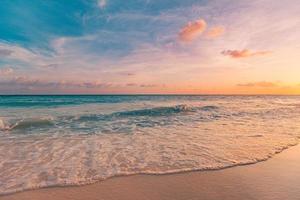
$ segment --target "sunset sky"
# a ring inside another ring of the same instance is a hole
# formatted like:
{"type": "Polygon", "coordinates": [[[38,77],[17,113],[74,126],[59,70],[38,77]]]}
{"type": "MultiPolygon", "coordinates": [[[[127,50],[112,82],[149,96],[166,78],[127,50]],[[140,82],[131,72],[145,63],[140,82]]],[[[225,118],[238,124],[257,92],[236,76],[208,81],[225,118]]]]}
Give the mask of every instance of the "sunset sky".
{"type": "Polygon", "coordinates": [[[0,94],[21,94],[84,93],[109,94],[141,93],[148,94],[154,93],[191,94],[300,94],[300,5],[299,0],[140,0],[30,0],[1,0],[0,5],[0,94]]]}

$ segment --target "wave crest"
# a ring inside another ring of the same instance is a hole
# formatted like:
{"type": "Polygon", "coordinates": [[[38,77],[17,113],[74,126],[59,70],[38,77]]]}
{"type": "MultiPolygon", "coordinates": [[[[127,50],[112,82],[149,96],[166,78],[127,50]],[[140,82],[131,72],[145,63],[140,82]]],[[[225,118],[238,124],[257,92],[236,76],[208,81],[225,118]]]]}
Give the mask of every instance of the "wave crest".
{"type": "MultiPolygon", "coordinates": [[[[77,116],[76,115],[68,116],[59,116],[54,118],[48,117],[17,119],[11,120],[10,122],[6,122],[0,118],[0,130],[4,131],[21,130],[32,128],[51,128],[57,124],[64,126],[68,126],[74,124],[85,122],[111,122],[115,120],[120,120],[128,118],[134,118],[143,120],[144,117],[148,117],[150,123],[152,118],[167,117],[192,114],[203,111],[206,112],[212,112],[219,108],[216,106],[192,106],[184,104],[180,104],[178,105],[162,107],[156,107],[140,109],[123,111],[115,112],[108,114],[85,114],[77,116]]],[[[157,124],[158,122],[154,120],[153,124],[157,124]]]]}
{"type": "Polygon", "coordinates": [[[5,123],[3,119],[2,121],[0,118],[0,130],[5,130],[3,131],[9,130],[20,129],[33,128],[31,127],[35,128],[47,126],[49,126],[53,125],[53,119],[51,118],[38,118],[34,119],[24,119],[17,121],[17,122],[10,125],[5,123]]]}
{"type": "Polygon", "coordinates": [[[194,111],[196,111],[195,107],[190,107],[184,104],[180,105],[178,105],[167,107],[156,107],[148,109],[142,109],[138,110],[126,111],[115,113],[114,114],[114,115],[126,117],[135,116],[166,116],[178,113],[196,112],[194,111]]]}

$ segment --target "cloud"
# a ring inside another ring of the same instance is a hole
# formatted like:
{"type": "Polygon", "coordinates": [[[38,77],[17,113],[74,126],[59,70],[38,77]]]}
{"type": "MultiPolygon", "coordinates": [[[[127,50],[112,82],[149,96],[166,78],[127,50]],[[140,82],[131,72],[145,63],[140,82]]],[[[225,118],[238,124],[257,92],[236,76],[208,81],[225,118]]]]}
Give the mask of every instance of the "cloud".
{"type": "Polygon", "coordinates": [[[131,83],[127,83],[126,86],[129,87],[136,87],[147,88],[160,87],[164,87],[164,85],[152,84],[143,84],[131,83]]]}
{"type": "Polygon", "coordinates": [[[144,88],[151,87],[156,87],[159,85],[155,84],[140,84],[139,86],[144,88]]]}
{"type": "Polygon", "coordinates": [[[202,19],[200,19],[194,22],[190,22],[183,27],[180,32],[179,35],[180,40],[185,42],[189,42],[195,39],[201,35],[205,30],[207,25],[205,21],[202,19]]]}
{"type": "Polygon", "coordinates": [[[135,76],[136,74],[137,73],[129,72],[123,71],[125,72],[120,72],[119,74],[123,76],[135,76]]]}
{"type": "Polygon", "coordinates": [[[205,38],[212,39],[219,37],[225,33],[225,28],[222,26],[217,26],[213,27],[207,31],[205,35],[207,37],[205,38]]]}
{"type": "Polygon", "coordinates": [[[42,68],[51,69],[57,69],[59,66],[59,64],[53,63],[51,64],[46,64],[41,66],[42,68]]]}
{"type": "Polygon", "coordinates": [[[40,79],[32,78],[25,76],[15,76],[15,77],[8,79],[0,80],[0,91],[4,89],[9,90],[17,90],[17,88],[21,88],[25,90],[40,89],[38,90],[46,91],[50,91],[54,90],[57,91],[75,89],[75,90],[102,89],[111,89],[123,87],[131,87],[148,88],[161,87],[165,87],[165,85],[153,84],[126,83],[122,84],[123,83],[106,83],[98,81],[64,81],[66,80],[58,81],[44,80],[40,79]]]}
{"type": "Polygon", "coordinates": [[[130,87],[137,86],[137,84],[135,83],[127,83],[126,86],[130,87]]]}
{"type": "Polygon", "coordinates": [[[96,88],[111,87],[114,85],[107,83],[102,83],[98,81],[90,82],[85,82],[65,81],[49,81],[29,78],[25,76],[18,76],[9,80],[1,81],[0,84],[2,85],[6,85],[13,86],[20,85],[26,87],[32,87],[51,88],[96,88]]]}
{"type": "Polygon", "coordinates": [[[99,8],[103,9],[103,7],[104,9],[107,4],[107,1],[105,0],[98,0],[98,4],[99,8]]]}
{"type": "Polygon", "coordinates": [[[229,56],[233,58],[243,58],[257,56],[269,54],[272,52],[268,51],[258,51],[254,52],[247,49],[243,49],[245,50],[225,50],[220,53],[226,56],[229,56]]]}
{"type": "Polygon", "coordinates": [[[237,84],[237,86],[242,87],[277,87],[278,85],[278,83],[272,82],[263,81],[259,82],[254,82],[241,84],[237,84]]]}
{"type": "Polygon", "coordinates": [[[34,61],[43,57],[41,52],[35,52],[31,50],[27,49],[17,45],[5,43],[0,42],[0,56],[7,57],[7,59],[15,60],[32,63],[34,61]]]}
{"type": "Polygon", "coordinates": [[[12,68],[8,67],[6,68],[0,69],[0,75],[4,75],[4,76],[13,74],[14,70],[12,68]]]}

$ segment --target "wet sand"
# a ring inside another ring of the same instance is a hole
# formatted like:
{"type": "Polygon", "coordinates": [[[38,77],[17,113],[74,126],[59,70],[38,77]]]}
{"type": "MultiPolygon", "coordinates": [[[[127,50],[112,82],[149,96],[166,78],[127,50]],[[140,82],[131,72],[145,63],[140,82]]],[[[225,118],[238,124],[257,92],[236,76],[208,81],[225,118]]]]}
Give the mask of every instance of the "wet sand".
{"type": "Polygon", "coordinates": [[[203,171],[164,175],[139,175],[119,177],[112,178],[101,182],[90,185],[73,187],[57,187],[34,190],[17,193],[0,197],[1,200],[280,200],[284,199],[289,200],[300,200],[300,145],[290,148],[268,160],[257,164],[234,167],[221,170],[211,171],[203,171]]]}

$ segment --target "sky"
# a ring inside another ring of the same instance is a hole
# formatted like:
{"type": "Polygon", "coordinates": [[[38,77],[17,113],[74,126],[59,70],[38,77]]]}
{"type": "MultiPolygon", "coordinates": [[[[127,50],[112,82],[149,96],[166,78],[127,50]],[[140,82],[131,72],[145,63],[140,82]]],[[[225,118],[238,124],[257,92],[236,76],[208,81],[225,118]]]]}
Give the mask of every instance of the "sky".
{"type": "Polygon", "coordinates": [[[31,0],[1,0],[0,5],[0,94],[300,94],[300,5],[299,0],[151,0],[31,0]]]}

